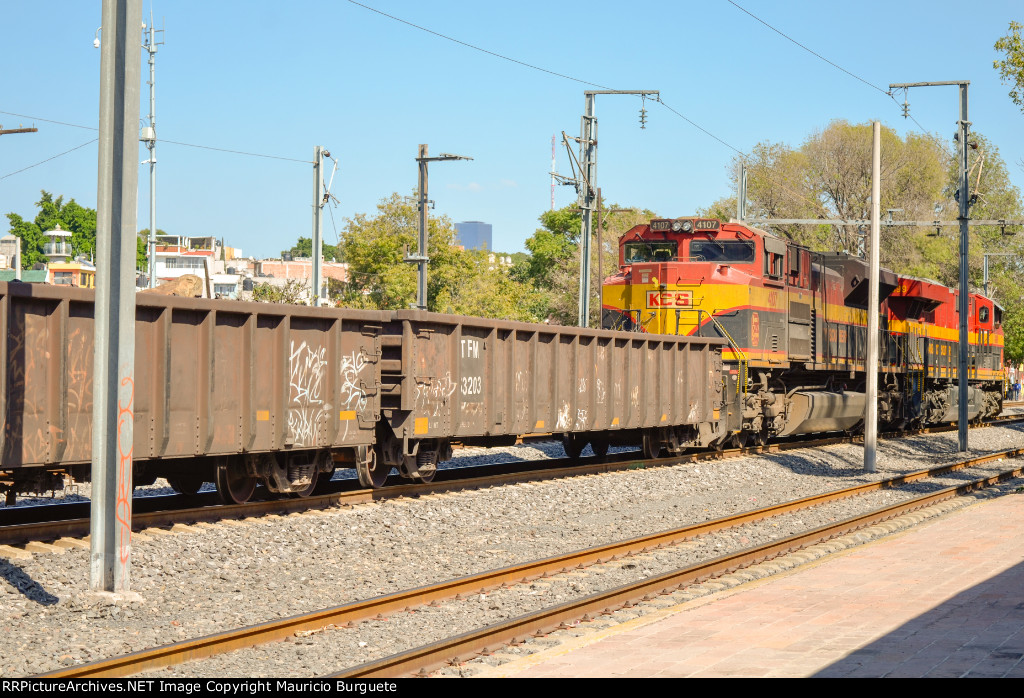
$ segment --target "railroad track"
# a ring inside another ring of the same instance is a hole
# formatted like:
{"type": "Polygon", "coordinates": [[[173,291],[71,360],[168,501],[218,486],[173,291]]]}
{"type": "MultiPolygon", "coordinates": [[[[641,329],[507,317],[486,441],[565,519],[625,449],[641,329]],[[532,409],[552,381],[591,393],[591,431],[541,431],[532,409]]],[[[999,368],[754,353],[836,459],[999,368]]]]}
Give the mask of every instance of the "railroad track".
{"type": "MultiPolygon", "coordinates": [[[[297,499],[291,498],[252,501],[239,505],[213,505],[217,498],[211,493],[204,504],[172,508],[160,508],[153,503],[165,497],[143,497],[134,499],[133,532],[145,534],[146,529],[166,529],[193,524],[291,514],[304,511],[362,504],[385,500],[559,478],[722,459],[863,441],[862,435],[809,439],[805,437],[766,445],[719,451],[706,451],[654,459],[637,459],[634,451],[610,455],[604,459],[586,458],[576,461],[566,458],[454,468],[440,470],[432,483],[405,484],[377,489],[361,489],[354,480],[342,481],[343,491],[297,499]]],[[[45,553],[55,547],[82,547],[90,526],[88,502],[64,505],[47,505],[4,510],[0,515],[0,554],[15,558],[34,553],[45,553]],[[27,519],[36,510],[51,517],[46,520],[36,521],[27,519]],[[68,506],[69,512],[59,511],[68,506]]],[[[955,424],[882,435],[887,438],[954,431],[955,424]]],[[[985,426],[1024,422],[1024,415],[1002,415],[977,426],[985,426]]],[[[190,504],[197,499],[169,496],[176,503],[190,504]]]]}
{"type": "MultiPolygon", "coordinates": [[[[941,477],[969,467],[1022,456],[1024,448],[981,456],[956,463],[818,495],[616,543],[531,562],[406,591],[92,663],[75,666],[43,675],[50,678],[84,678],[126,676],[210,657],[290,637],[316,633],[331,626],[341,627],[423,606],[567,572],[684,543],[713,532],[931,478],[941,477]]],[[[340,672],[335,676],[343,678],[391,677],[424,672],[484,652],[621,608],[771,559],[1004,480],[1024,475],[1024,467],[1017,465],[999,473],[933,492],[884,508],[758,546],[576,600],[340,672]]]]}

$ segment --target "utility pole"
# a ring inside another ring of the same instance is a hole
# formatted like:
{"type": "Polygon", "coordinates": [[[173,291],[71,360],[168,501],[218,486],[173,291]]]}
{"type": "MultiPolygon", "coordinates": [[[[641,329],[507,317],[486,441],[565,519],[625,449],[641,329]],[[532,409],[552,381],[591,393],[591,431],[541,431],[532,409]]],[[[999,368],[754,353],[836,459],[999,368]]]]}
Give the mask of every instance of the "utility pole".
{"type": "Polygon", "coordinates": [[[983,275],[984,295],[990,298],[989,289],[989,265],[988,258],[992,256],[1017,256],[1017,253],[984,253],[983,275]]]}
{"type": "Polygon", "coordinates": [[[322,264],[322,208],[327,199],[326,194],[321,196],[323,158],[330,155],[322,146],[315,146],[313,163],[314,175],[313,205],[312,258],[312,287],[313,305],[317,307],[321,306],[322,264]]]}
{"type": "MultiPolygon", "coordinates": [[[[22,279],[21,260],[21,242],[20,237],[17,243],[14,264],[14,278],[19,281],[22,279]]],[[[29,128],[5,129],[0,124],[0,135],[28,133],[34,133],[39,131],[34,127],[29,128]]]]}
{"type": "Polygon", "coordinates": [[[746,218],[747,182],[747,170],[746,165],[742,160],[739,164],[739,170],[737,182],[737,220],[742,222],[746,218]]]}
{"type": "Polygon", "coordinates": [[[876,472],[876,464],[878,422],[877,411],[879,340],[879,322],[880,302],[879,297],[880,253],[880,156],[881,124],[876,120],[873,124],[871,213],[870,241],[868,246],[869,268],[869,279],[867,313],[866,399],[865,426],[865,462],[864,467],[867,472],[876,472]]]}
{"type": "MultiPolygon", "coordinates": [[[[580,154],[580,177],[575,182],[578,194],[578,205],[582,213],[581,230],[581,248],[578,326],[585,327],[589,325],[591,252],[590,243],[592,232],[592,217],[596,206],[597,124],[595,113],[595,99],[598,94],[638,95],[642,98],[658,98],[661,94],[656,90],[599,90],[585,92],[585,112],[581,119],[580,154]]],[[[646,109],[641,109],[641,127],[645,129],[646,109]]]]}
{"type": "Polygon", "coordinates": [[[136,128],[138,118],[141,63],[136,34],[142,24],[141,0],[102,0],[103,41],[101,59],[99,121],[97,220],[97,272],[95,305],[92,446],[92,496],[90,520],[90,590],[122,593],[128,591],[131,548],[132,496],[132,471],[134,432],[135,285],[139,141],[136,128]]]}
{"type": "Polygon", "coordinates": [[[552,134],[551,167],[551,179],[550,210],[554,211],[555,207],[555,192],[556,180],[555,176],[556,168],[556,134],[552,134]]]}
{"type": "Polygon", "coordinates": [[[155,200],[156,189],[155,176],[156,157],[155,152],[156,142],[155,119],[155,56],[158,45],[164,42],[156,42],[156,33],[151,10],[151,18],[149,27],[143,24],[143,32],[144,42],[142,46],[149,54],[148,60],[150,73],[148,84],[150,89],[150,97],[149,126],[144,128],[140,140],[146,143],[146,147],[149,151],[149,159],[141,164],[148,163],[150,168],[150,220],[148,242],[148,288],[156,287],[155,276],[156,221],[155,200]]]}
{"type": "Polygon", "coordinates": [[[969,303],[968,273],[969,229],[969,208],[973,201],[969,191],[968,146],[967,139],[970,123],[968,119],[968,93],[969,81],[943,81],[896,84],[890,84],[889,89],[907,89],[911,87],[936,86],[959,86],[959,110],[958,131],[955,138],[958,142],[959,186],[955,197],[959,205],[960,253],[958,312],[959,317],[958,378],[959,382],[958,401],[958,450],[965,453],[968,449],[968,426],[967,421],[969,392],[968,359],[968,325],[969,303]]]}
{"type": "Polygon", "coordinates": [[[419,223],[418,249],[415,255],[406,255],[404,261],[417,264],[418,270],[417,303],[415,307],[421,310],[427,310],[427,266],[429,261],[427,228],[428,218],[427,209],[430,202],[427,195],[428,181],[428,163],[438,161],[463,160],[470,160],[474,158],[443,153],[436,157],[428,157],[428,144],[420,144],[418,148],[418,195],[419,223]]]}

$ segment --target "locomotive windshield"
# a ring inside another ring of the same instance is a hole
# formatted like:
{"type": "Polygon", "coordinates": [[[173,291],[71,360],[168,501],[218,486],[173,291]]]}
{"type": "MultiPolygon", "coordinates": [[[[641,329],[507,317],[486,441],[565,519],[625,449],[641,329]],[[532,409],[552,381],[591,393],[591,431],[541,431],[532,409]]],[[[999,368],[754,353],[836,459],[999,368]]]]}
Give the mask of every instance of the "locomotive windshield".
{"type": "Polygon", "coordinates": [[[690,240],[688,262],[753,263],[755,256],[755,251],[753,242],[740,240],[690,240]]]}
{"type": "Polygon", "coordinates": [[[659,241],[655,242],[639,241],[626,243],[624,253],[625,264],[629,264],[641,262],[658,262],[677,261],[678,241],[659,241]]]}

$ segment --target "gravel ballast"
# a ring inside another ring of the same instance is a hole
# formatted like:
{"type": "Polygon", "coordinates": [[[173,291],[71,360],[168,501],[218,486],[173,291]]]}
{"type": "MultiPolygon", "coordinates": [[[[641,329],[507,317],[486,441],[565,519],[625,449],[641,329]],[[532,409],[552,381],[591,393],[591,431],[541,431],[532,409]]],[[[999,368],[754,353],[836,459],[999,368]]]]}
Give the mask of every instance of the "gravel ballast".
{"type": "MultiPolygon", "coordinates": [[[[443,580],[655,532],[958,460],[955,432],[880,442],[877,473],[862,473],[863,447],[850,445],[525,484],[207,526],[171,534],[150,532],[134,535],[130,588],[140,597],[116,602],[88,592],[88,551],[72,549],[62,554],[37,554],[30,560],[0,560],[0,611],[8,631],[0,639],[0,676],[24,676],[402,590],[443,580]]],[[[563,601],[788,535],[977,476],[977,467],[963,474],[880,493],[723,532],[676,548],[600,567],[581,574],[537,582],[359,625],[354,630],[328,630],[193,665],[158,672],[162,676],[307,676],[326,673],[563,601]]],[[[1024,426],[1005,426],[971,431],[971,455],[1024,446],[1024,426]]],[[[507,449],[510,458],[561,457],[561,446],[553,443],[507,449]]],[[[481,450],[467,449],[456,454],[463,463],[488,457],[481,450]]],[[[984,471],[1001,470],[999,462],[984,471]]]]}

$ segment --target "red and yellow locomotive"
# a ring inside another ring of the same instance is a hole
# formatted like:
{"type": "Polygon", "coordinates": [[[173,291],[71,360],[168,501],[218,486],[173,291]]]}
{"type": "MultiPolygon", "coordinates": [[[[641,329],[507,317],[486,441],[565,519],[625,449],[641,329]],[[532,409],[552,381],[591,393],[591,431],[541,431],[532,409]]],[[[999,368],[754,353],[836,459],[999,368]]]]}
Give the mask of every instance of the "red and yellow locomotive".
{"type": "MultiPolygon", "coordinates": [[[[865,414],[868,266],[863,259],[846,254],[819,253],[742,223],[686,217],[655,220],[633,228],[620,238],[620,272],[604,280],[602,292],[602,327],[653,333],[724,338],[729,344],[722,354],[728,371],[726,428],[716,445],[762,443],[772,436],[857,429],[865,414]]],[[[904,277],[883,269],[880,276],[879,422],[888,427],[955,421],[957,414],[957,292],[930,280],[904,277]]],[[[969,418],[976,419],[1000,412],[1003,336],[1000,307],[983,295],[970,295],[969,418]]],[[[674,450],[683,446],[669,428],[659,436],[660,446],[674,450]]]]}

